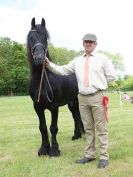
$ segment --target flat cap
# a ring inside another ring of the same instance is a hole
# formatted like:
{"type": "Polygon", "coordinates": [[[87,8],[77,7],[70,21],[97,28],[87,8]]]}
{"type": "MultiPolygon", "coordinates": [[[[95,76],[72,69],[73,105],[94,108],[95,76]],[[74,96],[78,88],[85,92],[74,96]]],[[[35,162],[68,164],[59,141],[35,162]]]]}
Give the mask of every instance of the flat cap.
{"type": "Polygon", "coordinates": [[[97,39],[96,35],[91,33],[87,33],[87,35],[86,33],[82,39],[83,41],[87,40],[94,41],[94,42],[98,40],[97,39]]]}

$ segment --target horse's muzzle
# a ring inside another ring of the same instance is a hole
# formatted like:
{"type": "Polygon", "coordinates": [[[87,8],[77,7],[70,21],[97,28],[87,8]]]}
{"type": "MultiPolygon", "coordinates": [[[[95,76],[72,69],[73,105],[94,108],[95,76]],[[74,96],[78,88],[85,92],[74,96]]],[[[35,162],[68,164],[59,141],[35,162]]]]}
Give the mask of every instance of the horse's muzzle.
{"type": "Polygon", "coordinates": [[[42,65],[44,61],[44,57],[42,58],[34,58],[35,65],[42,65]]]}

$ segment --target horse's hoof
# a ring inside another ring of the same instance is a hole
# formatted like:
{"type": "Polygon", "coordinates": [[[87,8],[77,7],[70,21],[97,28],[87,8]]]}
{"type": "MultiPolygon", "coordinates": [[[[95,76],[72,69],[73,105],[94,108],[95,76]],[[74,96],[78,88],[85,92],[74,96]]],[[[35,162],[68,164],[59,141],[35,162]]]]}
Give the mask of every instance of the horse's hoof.
{"type": "Polygon", "coordinates": [[[54,149],[52,147],[49,153],[49,156],[52,157],[59,157],[61,153],[62,152],[58,149],[54,149]]]}
{"type": "Polygon", "coordinates": [[[49,150],[45,148],[40,148],[38,152],[38,156],[44,156],[49,155],[49,150]]]}
{"type": "Polygon", "coordinates": [[[46,153],[42,153],[38,152],[38,156],[40,157],[41,156],[46,156],[47,154],[46,153]]]}
{"type": "Polygon", "coordinates": [[[59,157],[60,155],[60,151],[55,151],[57,152],[50,152],[49,155],[51,157],[59,157]]]}
{"type": "Polygon", "coordinates": [[[39,149],[38,154],[38,156],[44,156],[48,155],[48,153],[44,151],[40,151],[39,149]]]}
{"type": "Polygon", "coordinates": [[[72,136],[72,141],[79,139],[83,136],[80,135],[76,135],[72,136]]]}

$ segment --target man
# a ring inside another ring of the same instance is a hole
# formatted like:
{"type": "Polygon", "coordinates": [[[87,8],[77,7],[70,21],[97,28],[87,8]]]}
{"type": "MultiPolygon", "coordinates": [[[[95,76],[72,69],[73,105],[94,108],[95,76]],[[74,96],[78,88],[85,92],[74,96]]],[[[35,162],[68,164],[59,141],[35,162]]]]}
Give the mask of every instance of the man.
{"type": "Polygon", "coordinates": [[[78,83],[79,92],[78,97],[81,116],[84,126],[86,136],[87,144],[85,149],[85,153],[84,157],[75,162],[81,164],[89,163],[95,160],[95,131],[96,131],[98,138],[100,146],[99,145],[100,153],[100,160],[98,164],[98,168],[105,168],[109,163],[109,156],[107,151],[108,149],[108,138],[107,125],[105,111],[103,103],[103,91],[106,90],[108,83],[109,83],[115,80],[116,76],[115,70],[110,59],[106,56],[102,54],[94,52],[97,45],[97,38],[95,34],[87,33],[83,38],[83,44],[85,51],[84,55],[76,58],[66,65],[60,66],[56,65],[49,61],[46,57],[45,64],[48,68],[52,71],[57,74],[64,75],[68,75],[72,73],[75,73],[78,83]]]}

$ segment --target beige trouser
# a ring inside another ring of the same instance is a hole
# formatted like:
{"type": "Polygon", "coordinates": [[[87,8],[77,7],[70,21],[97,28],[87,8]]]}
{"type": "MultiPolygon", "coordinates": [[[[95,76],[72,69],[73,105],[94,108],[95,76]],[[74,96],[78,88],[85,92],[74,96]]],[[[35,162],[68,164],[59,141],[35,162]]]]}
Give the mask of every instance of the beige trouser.
{"type": "Polygon", "coordinates": [[[90,95],[83,95],[79,94],[78,97],[79,101],[79,105],[81,116],[83,123],[85,131],[87,143],[85,150],[85,156],[91,158],[95,158],[95,150],[96,152],[95,143],[95,129],[97,134],[99,142],[100,158],[100,159],[104,159],[108,160],[109,156],[107,152],[108,146],[108,140],[107,123],[105,117],[104,107],[102,102],[103,100],[103,93],[102,91],[98,91],[97,93],[90,95]]]}

